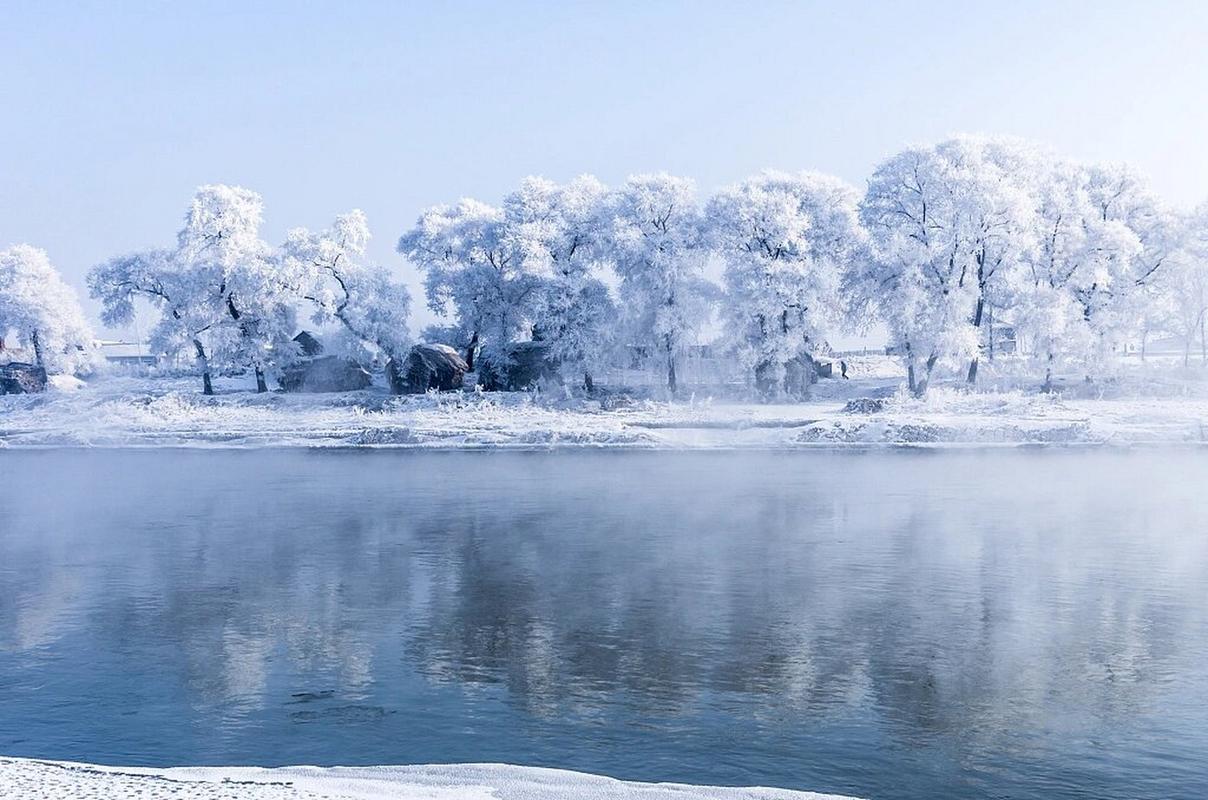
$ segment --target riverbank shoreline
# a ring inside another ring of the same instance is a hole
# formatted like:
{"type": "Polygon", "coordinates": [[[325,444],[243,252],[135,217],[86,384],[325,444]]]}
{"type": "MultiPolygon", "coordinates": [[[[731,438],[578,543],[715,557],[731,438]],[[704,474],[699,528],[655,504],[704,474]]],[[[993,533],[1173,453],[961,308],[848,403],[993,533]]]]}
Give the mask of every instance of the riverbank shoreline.
{"type": "Polygon", "coordinates": [[[1127,446],[1208,444],[1208,397],[1199,392],[1171,395],[1118,392],[1109,396],[1085,396],[1075,391],[1038,393],[1011,388],[975,392],[952,386],[938,386],[923,399],[913,398],[892,381],[829,382],[805,402],[755,404],[697,396],[672,401],[613,395],[592,399],[523,393],[462,392],[394,397],[383,389],[327,394],[253,393],[233,379],[214,396],[203,396],[188,378],[104,378],[79,387],[36,395],[0,397],[0,448],[89,447],[261,447],[449,449],[493,449],[602,448],[688,450],[707,449],[806,449],[814,447],[1088,445],[1127,446]]]}
{"type": "Polygon", "coordinates": [[[0,757],[0,796],[44,800],[93,800],[137,797],[142,800],[379,800],[389,797],[393,800],[594,800],[847,800],[841,796],[761,787],[716,787],[666,783],[641,783],[564,770],[496,764],[473,764],[355,767],[178,767],[162,769],[102,766],[83,763],[0,757]]]}

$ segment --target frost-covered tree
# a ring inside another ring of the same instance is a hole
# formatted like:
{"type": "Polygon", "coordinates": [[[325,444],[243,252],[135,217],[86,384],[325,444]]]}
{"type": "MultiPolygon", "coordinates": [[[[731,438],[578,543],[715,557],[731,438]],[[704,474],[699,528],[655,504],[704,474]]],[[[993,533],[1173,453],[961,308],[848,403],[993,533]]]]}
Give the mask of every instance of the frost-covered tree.
{"type": "Polygon", "coordinates": [[[1044,363],[1046,389],[1051,388],[1054,367],[1063,362],[1083,368],[1088,379],[1112,367],[1130,336],[1161,321],[1162,283],[1179,248],[1179,225],[1138,173],[1125,166],[1082,164],[1050,158],[1035,177],[1036,238],[1016,294],[1015,323],[1036,357],[1044,363]]]}
{"type": "Polygon", "coordinates": [[[1180,339],[1183,345],[1183,364],[1189,366],[1192,347],[1198,340],[1201,363],[1208,366],[1208,269],[1208,203],[1198,208],[1184,218],[1180,227],[1180,246],[1169,257],[1155,281],[1157,313],[1165,329],[1180,339]]]}
{"type": "Polygon", "coordinates": [[[1089,284],[1075,285],[1075,293],[1091,336],[1087,350],[1088,376],[1110,364],[1122,349],[1126,338],[1144,324],[1148,309],[1156,294],[1156,282],[1160,280],[1170,258],[1179,248],[1178,220],[1152,190],[1144,177],[1126,165],[1093,165],[1087,169],[1087,192],[1103,226],[1117,226],[1136,242],[1136,250],[1126,259],[1116,259],[1102,269],[1089,284]]]}
{"type": "Polygon", "coordinates": [[[280,263],[272,249],[259,236],[263,207],[261,196],[238,186],[211,185],[201,187],[195,196],[178,239],[177,255],[200,280],[200,287],[220,297],[232,324],[218,329],[218,333],[234,334],[217,337],[218,354],[226,364],[251,366],[255,372],[258,393],[267,391],[265,372],[268,367],[287,362],[297,354],[292,339],[297,328],[295,316],[297,297],[294,281],[280,272],[280,263]]]}
{"type": "Polygon", "coordinates": [[[1103,303],[1110,298],[1109,290],[1126,282],[1134,261],[1142,253],[1142,244],[1136,233],[1126,224],[1107,217],[1091,193],[1091,167],[1055,159],[1045,163],[1036,179],[1036,242],[1026,261],[1025,277],[1017,293],[1015,321],[1018,332],[1045,368],[1045,390],[1052,387],[1053,369],[1062,358],[1086,365],[1103,357],[1117,322],[1103,303]]]}
{"type": "Polygon", "coordinates": [[[628,332],[643,344],[650,343],[666,362],[668,387],[673,394],[677,388],[676,361],[708,319],[717,289],[702,277],[702,269],[709,254],[702,216],[691,180],[664,174],[631,176],[623,186],[611,193],[603,213],[603,247],[621,280],[620,293],[628,332]]]}
{"type": "Polygon", "coordinates": [[[74,373],[86,370],[93,364],[93,335],[80,307],[75,291],[65,283],[43,250],[22,244],[0,251],[0,341],[14,331],[22,343],[33,350],[36,363],[50,373],[74,373]]]}
{"type": "Polygon", "coordinates": [[[211,356],[210,338],[229,316],[224,304],[200,289],[194,275],[174,258],[174,250],[160,249],[116,257],[92,269],[87,277],[91,295],[102,302],[102,321],[109,326],[127,325],[134,319],[137,299],[145,300],[160,312],[160,318],[149,334],[152,347],[166,353],[176,353],[187,347],[191,349],[202,377],[204,394],[213,395],[212,378],[213,360],[211,356]]]}
{"type": "Polygon", "coordinates": [[[1180,245],[1178,223],[1171,211],[1153,190],[1145,176],[1126,164],[1097,164],[1087,168],[1086,178],[1088,195],[1103,221],[1122,224],[1135,234],[1142,247],[1129,264],[1126,284],[1121,287],[1144,285],[1158,274],[1168,258],[1180,245]]]}
{"type": "Polygon", "coordinates": [[[793,365],[810,367],[829,327],[837,322],[842,274],[864,254],[866,247],[857,214],[857,193],[838,178],[811,173],[793,174],[766,172],[718,193],[707,205],[706,213],[712,244],[725,263],[725,298],[723,309],[727,338],[763,394],[801,393],[807,385],[786,386],[786,375],[793,365]]]}
{"type": "Polygon", "coordinates": [[[464,199],[453,206],[435,206],[424,211],[414,227],[399,238],[398,251],[425,273],[425,292],[429,308],[437,313],[454,317],[458,342],[465,347],[467,364],[473,369],[479,353],[490,363],[501,363],[508,358],[507,346],[530,335],[532,318],[541,280],[527,266],[516,250],[514,240],[509,236],[503,210],[472,199],[464,199]]]}
{"type": "Polygon", "coordinates": [[[550,358],[564,366],[578,366],[582,371],[586,389],[593,389],[592,371],[602,363],[616,314],[607,286],[596,276],[602,254],[601,208],[607,193],[604,186],[592,176],[583,176],[563,185],[541,178],[529,177],[504,202],[504,225],[509,247],[521,260],[524,273],[537,276],[540,282],[532,310],[532,338],[548,344],[550,358]]]}
{"type": "Polygon", "coordinates": [[[952,363],[968,360],[967,381],[976,381],[984,308],[998,296],[1004,295],[1012,273],[1024,261],[1035,231],[1029,186],[1020,174],[1033,160],[1025,144],[963,136],[928,148],[909,148],[879,165],[871,179],[859,213],[872,242],[873,258],[852,285],[866,303],[876,304],[906,365],[911,391],[924,394],[934,366],[942,360],[952,363]]]}
{"type": "Polygon", "coordinates": [[[283,273],[297,282],[299,294],[315,306],[314,320],[318,324],[336,323],[342,327],[352,344],[353,356],[359,358],[397,358],[402,356],[409,343],[410,292],[383,268],[363,263],[370,232],[366,217],[359,209],[337,217],[330,228],[315,233],[301,227],[290,231],[281,252],[283,273]]]}
{"type": "Polygon", "coordinates": [[[116,258],[94,269],[88,277],[93,296],[101,300],[106,324],[124,324],[133,317],[135,298],[144,298],[161,311],[161,318],[151,333],[153,345],[171,353],[190,346],[203,376],[203,392],[213,394],[211,375],[214,366],[253,367],[259,392],[266,391],[265,369],[287,362],[297,354],[291,339],[295,331],[296,281],[281,274],[279,261],[259,236],[263,204],[258,194],[238,187],[218,185],[201,187],[193,199],[175,248],[150,251],[116,258]]]}

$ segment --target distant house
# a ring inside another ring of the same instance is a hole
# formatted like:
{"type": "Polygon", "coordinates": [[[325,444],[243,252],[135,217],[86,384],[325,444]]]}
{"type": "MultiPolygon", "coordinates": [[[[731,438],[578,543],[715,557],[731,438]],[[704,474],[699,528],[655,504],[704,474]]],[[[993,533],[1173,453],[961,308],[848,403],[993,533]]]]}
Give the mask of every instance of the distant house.
{"type": "MultiPolygon", "coordinates": [[[[1129,343],[1128,352],[1139,352],[1143,349],[1146,355],[1165,356],[1183,356],[1186,345],[1184,340],[1178,337],[1164,337],[1147,342],[1143,348],[1133,343],[1129,343]]],[[[1191,349],[1198,350],[1199,341],[1193,341],[1191,349]]]]}
{"type": "Polygon", "coordinates": [[[106,361],[112,364],[123,366],[157,366],[162,359],[145,343],[117,341],[99,341],[98,346],[99,351],[106,361]]]}

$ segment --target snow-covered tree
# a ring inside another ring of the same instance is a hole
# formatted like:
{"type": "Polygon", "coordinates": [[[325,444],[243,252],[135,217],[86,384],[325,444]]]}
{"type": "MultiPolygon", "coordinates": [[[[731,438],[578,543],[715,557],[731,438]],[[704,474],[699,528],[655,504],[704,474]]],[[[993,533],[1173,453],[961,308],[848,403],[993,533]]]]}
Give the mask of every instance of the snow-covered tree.
{"type": "Polygon", "coordinates": [[[1152,190],[1144,177],[1126,165],[1092,165],[1087,170],[1087,190],[1102,225],[1119,227],[1137,246],[1129,258],[1112,260],[1090,283],[1075,287],[1078,301],[1083,308],[1086,325],[1092,335],[1088,352],[1088,375],[1111,364],[1116,354],[1122,351],[1127,338],[1145,324],[1148,309],[1156,296],[1156,282],[1160,280],[1170,258],[1179,248],[1178,220],[1152,190]]]}
{"type": "Polygon", "coordinates": [[[829,327],[837,322],[841,278],[846,269],[863,257],[866,247],[857,214],[857,195],[855,190],[837,178],[811,173],[793,174],[766,172],[716,194],[705,209],[713,246],[725,263],[726,296],[723,307],[727,338],[743,363],[754,375],[757,386],[764,394],[801,393],[807,385],[785,386],[786,373],[791,365],[810,367],[829,327]]]}
{"type": "Polygon", "coordinates": [[[184,227],[179,235],[177,256],[198,276],[209,282],[210,291],[221,297],[233,324],[218,330],[232,335],[217,338],[219,355],[224,362],[234,365],[249,365],[254,369],[259,393],[266,391],[265,372],[268,367],[288,362],[297,354],[292,339],[296,331],[296,283],[280,271],[281,266],[272,249],[259,236],[263,206],[259,194],[239,187],[212,185],[201,187],[193,199],[184,227]]]}
{"type": "Polygon", "coordinates": [[[1086,177],[1088,194],[1103,221],[1120,223],[1132,231],[1140,242],[1141,249],[1130,262],[1127,286],[1144,285],[1158,274],[1168,257],[1180,247],[1178,223],[1171,211],[1153,190],[1145,176],[1126,164],[1098,164],[1088,167],[1086,177]]]}
{"type": "Polygon", "coordinates": [[[872,241],[874,257],[852,285],[867,303],[876,304],[906,365],[911,391],[924,394],[934,366],[942,360],[952,364],[968,360],[968,382],[976,381],[985,305],[1005,293],[1012,272],[1024,262],[1035,233],[1034,205],[1026,178],[1027,168],[1034,160],[1026,144],[963,136],[928,148],[909,148],[879,165],[871,179],[859,213],[872,241]]]}
{"type": "Polygon", "coordinates": [[[620,292],[627,330],[639,343],[651,345],[665,360],[669,390],[674,393],[677,387],[676,367],[678,358],[707,321],[718,289],[702,277],[702,270],[709,253],[702,215],[696,200],[693,181],[665,174],[649,174],[630,177],[623,186],[611,193],[603,213],[603,247],[621,280],[620,292]]]}
{"type": "Polygon", "coordinates": [[[1020,333],[1045,368],[1045,388],[1051,387],[1054,367],[1062,362],[1080,365],[1088,378],[1111,368],[1133,334],[1146,331],[1161,321],[1164,275],[1176,269],[1172,262],[1180,247],[1178,222],[1135,171],[1119,165],[1089,165],[1049,158],[1038,172],[1035,181],[1036,238],[1015,297],[1015,322],[1020,333]]]}
{"type": "Polygon", "coordinates": [[[196,355],[205,394],[213,394],[211,373],[214,366],[254,368],[258,391],[266,391],[265,369],[286,363],[297,354],[291,339],[295,331],[296,280],[281,274],[279,261],[258,235],[263,206],[259,195],[242,188],[216,185],[200,187],[191,204],[175,248],[150,251],[116,258],[94,269],[88,277],[92,294],[103,302],[103,320],[108,324],[124,324],[133,317],[135,298],[144,298],[163,313],[151,335],[154,346],[172,353],[189,346],[196,355]]]}
{"type": "Polygon", "coordinates": [[[401,358],[409,343],[410,292],[383,268],[366,264],[363,260],[370,233],[366,217],[359,209],[337,217],[331,227],[318,233],[302,228],[291,230],[281,251],[283,273],[297,282],[299,294],[315,306],[314,320],[318,324],[336,323],[341,326],[351,343],[352,355],[358,358],[401,358]]]}
{"type": "Polygon", "coordinates": [[[1121,221],[1108,218],[1091,194],[1091,167],[1055,159],[1046,162],[1036,180],[1036,243],[1026,260],[1028,265],[1016,296],[1015,322],[1018,332],[1045,368],[1045,389],[1052,386],[1053,370],[1061,359],[1088,365],[1101,360],[1111,350],[1117,322],[1104,302],[1111,298],[1110,290],[1124,283],[1143,247],[1137,234],[1121,221]]]}
{"type": "Polygon", "coordinates": [[[1155,302],[1164,329],[1179,338],[1183,345],[1183,366],[1189,365],[1192,346],[1198,341],[1201,363],[1208,365],[1208,273],[1208,203],[1185,216],[1180,227],[1180,246],[1168,259],[1154,282],[1157,296],[1155,302]]]}
{"type": "Polygon", "coordinates": [[[0,251],[0,341],[14,331],[22,343],[34,351],[36,363],[50,373],[77,373],[91,368],[93,361],[93,335],[80,307],[75,291],[65,283],[43,250],[23,244],[0,251]]]}
{"type": "Polygon", "coordinates": [[[425,273],[425,292],[430,310],[454,317],[458,343],[465,347],[467,364],[473,369],[479,353],[490,363],[502,363],[507,357],[508,344],[529,337],[541,280],[517,253],[514,240],[508,235],[504,210],[472,199],[463,199],[453,206],[435,206],[424,211],[414,227],[399,238],[398,251],[425,273]]]}
{"type": "Polygon", "coordinates": [[[210,339],[229,316],[224,304],[202,292],[193,274],[174,258],[175,251],[162,249],[119,256],[93,268],[87,277],[91,295],[102,302],[102,321],[109,326],[125,325],[133,321],[136,311],[136,300],[144,299],[160,312],[160,318],[149,334],[152,347],[166,353],[176,353],[188,346],[194,354],[203,383],[203,393],[213,395],[210,339]]]}
{"type": "Polygon", "coordinates": [[[592,389],[592,373],[603,361],[616,313],[608,288],[596,274],[602,254],[601,208],[606,195],[605,187],[592,176],[584,176],[562,185],[541,178],[529,177],[504,202],[505,237],[522,262],[524,273],[538,276],[540,283],[532,310],[532,337],[547,344],[550,358],[564,366],[578,366],[582,371],[586,388],[592,389]]]}

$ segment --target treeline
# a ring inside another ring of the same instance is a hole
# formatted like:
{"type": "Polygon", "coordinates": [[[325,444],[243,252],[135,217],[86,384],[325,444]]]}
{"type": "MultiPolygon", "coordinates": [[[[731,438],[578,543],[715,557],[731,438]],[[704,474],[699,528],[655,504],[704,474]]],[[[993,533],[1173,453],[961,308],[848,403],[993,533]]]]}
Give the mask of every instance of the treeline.
{"type": "MultiPolygon", "coordinates": [[[[1007,325],[1048,386],[1056,370],[1069,367],[1092,378],[1109,372],[1128,342],[1155,333],[1179,337],[1187,360],[1195,342],[1208,362],[1208,210],[1183,213],[1166,207],[1137,172],[1123,165],[1074,163],[1019,140],[960,137],[929,147],[908,148],[878,165],[863,194],[836,178],[812,173],[764,172],[701,201],[691,180],[664,174],[635,176],[611,189],[588,175],[563,184],[529,177],[497,206],[470,199],[430,208],[398,240],[398,251],[423,272],[426,304],[451,323],[426,330],[423,338],[457,347],[472,368],[505,365],[518,342],[539,341],[566,379],[585,385],[624,348],[637,348],[661,366],[674,393],[679,359],[715,320],[721,321],[721,348],[739,362],[765,397],[802,394],[828,336],[884,324],[915,393],[923,394],[937,366],[956,368],[973,384],[993,326],[1007,325]],[[710,262],[723,267],[720,286],[706,279],[710,262]]],[[[397,359],[408,346],[409,292],[383,269],[365,262],[368,224],[359,210],[338,217],[326,231],[293,230],[279,246],[261,240],[262,199],[244,188],[207,185],[196,194],[173,246],[112,259],[92,270],[87,282],[109,325],[128,324],[140,298],[160,311],[150,339],[161,352],[193,354],[209,393],[213,369],[250,368],[265,391],[266,376],[300,357],[294,338],[305,320],[335,328],[343,349],[362,361],[397,359]]],[[[0,299],[6,274],[20,273],[45,255],[16,247],[0,257],[0,299]]],[[[69,326],[44,319],[33,328],[62,352],[69,326]]],[[[15,314],[0,304],[0,327],[31,331],[31,318],[15,314]]],[[[41,304],[43,318],[69,302],[59,299],[41,304]]]]}

